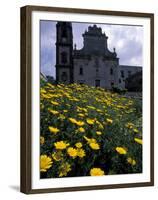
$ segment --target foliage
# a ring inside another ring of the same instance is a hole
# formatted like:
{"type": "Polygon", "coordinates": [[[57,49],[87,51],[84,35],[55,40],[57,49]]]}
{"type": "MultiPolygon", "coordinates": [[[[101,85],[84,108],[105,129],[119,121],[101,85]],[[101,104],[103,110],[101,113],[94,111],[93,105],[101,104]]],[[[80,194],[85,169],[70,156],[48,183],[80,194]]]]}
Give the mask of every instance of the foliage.
{"type": "Polygon", "coordinates": [[[43,82],[41,83],[40,98],[40,130],[41,134],[40,153],[42,158],[45,158],[42,161],[41,178],[62,177],[88,176],[93,175],[106,175],[117,174],[138,173],[142,173],[142,120],[141,103],[131,98],[126,98],[118,94],[99,88],[92,87],[85,85],[72,84],[68,85],[52,85],[49,83],[43,82]]]}
{"type": "Polygon", "coordinates": [[[113,86],[112,91],[119,94],[125,94],[127,91],[127,89],[122,89],[118,87],[114,87],[113,86]]]}

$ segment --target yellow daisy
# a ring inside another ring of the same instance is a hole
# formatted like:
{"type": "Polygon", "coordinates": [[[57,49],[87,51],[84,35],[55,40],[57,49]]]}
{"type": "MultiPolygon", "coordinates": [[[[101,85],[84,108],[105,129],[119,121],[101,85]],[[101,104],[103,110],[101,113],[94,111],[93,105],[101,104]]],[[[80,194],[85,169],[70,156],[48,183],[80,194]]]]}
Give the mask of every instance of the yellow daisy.
{"type": "Polygon", "coordinates": [[[75,148],[71,147],[70,146],[67,150],[68,155],[71,157],[75,158],[77,155],[77,150],[75,148]]]}
{"type": "Polygon", "coordinates": [[[120,154],[126,154],[127,152],[127,150],[125,148],[121,147],[116,147],[116,151],[120,154]]]}
{"type": "Polygon", "coordinates": [[[84,133],[85,131],[86,130],[82,127],[81,126],[78,130],[79,132],[84,133]]]}
{"type": "Polygon", "coordinates": [[[46,155],[41,155],[40,158],[40,170],[41,172],[45,172],[52,166],[52,162],[53,163],[51,158],[46,155]]]}
{"type": "Polygon", "coordinates": [[[78,148],[81,148],[82,147],[82,143],[80,142],[79,142],[74,145],[78,148]]]}
{"type": "Polygon", "coordinates": [[[92,168],[90,171],[90,175],[93,176],[101,176],[105,175],[104,171],[99,168],[92,168]]]}
{"type": "Polygon", "coordinates": [[[143,143],[142,139],[137,138],[133,138],[135,139],[133,140],[139,144],[143,144],[143,143]]]}
{"type": "Polygon", "coordinates": [[[86,155],[84,149],[80,148],[81,149],[77,149],[77,156],[81,158],[82,158],[86,155]]]}
{"type": "Polygon", "coordinates": [[[95,142],[91,142],[90,144],[89,142],[89,146],[94,150],[99,150],[100,148],[99,144],[95,142]]]}
{"type": "Polygon", "coordinates": [[[93,125],[95,123],[95,119],[88,119],[86,120],[89,125],[93,125]]]}
{"type": "Polygon", "coordinates": [[[60,130],[58,128],[51,126],[49,126],[49,131],[55,134],[59,132],[60,130]]]}
{"type": "Polygon", "coordinates": [[[97,136],[98,135],[101,135],[103,133],[100,131],[96,131],[97,136]]]}
{"type": "Polygon", "coordinates": [[[69,143],[67,143],[63,141],[59,141],[55,143],[54,144],[55,148],[58,149],[62,150],[67,148],[68,145],[69,147],[69,143]]]}
{"type": "Polygon", "coordinates": [[[54,101],[52,101],[50,102],[54,105],[59,105],[59,103],[54,101]]]}
{"type": "Polygon", "coordinates": [[[136,161],[130,157],[128,157],[127,160],[127,162],[133,166],[136,165],[136,161]]]}

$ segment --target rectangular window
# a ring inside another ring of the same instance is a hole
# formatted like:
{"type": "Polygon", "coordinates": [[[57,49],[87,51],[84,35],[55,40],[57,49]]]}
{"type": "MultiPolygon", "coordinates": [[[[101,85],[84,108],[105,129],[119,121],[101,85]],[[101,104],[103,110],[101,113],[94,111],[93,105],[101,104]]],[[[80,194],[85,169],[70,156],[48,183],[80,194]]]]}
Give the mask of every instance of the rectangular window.
{"type": "Polygon", "coordinates": [[[80,75],[83,75],[83,69],[84,68],[80,67],[79,72],[80,75]]]}
{"type": "Polygon", "coordinates": [[[121,70],[121,77],[124,78],[124,72],[125,71],[121,70]]]}
{"type": "Polygon", "coordinates": [[[110,70],[110,74],[113,75],[113,69],[111,68],[110,70]]]}
{"type": "Polygon", "coordinates": [[[95,85],[96,87],[100,87],[100,80],[95,80],[95,85]]]}

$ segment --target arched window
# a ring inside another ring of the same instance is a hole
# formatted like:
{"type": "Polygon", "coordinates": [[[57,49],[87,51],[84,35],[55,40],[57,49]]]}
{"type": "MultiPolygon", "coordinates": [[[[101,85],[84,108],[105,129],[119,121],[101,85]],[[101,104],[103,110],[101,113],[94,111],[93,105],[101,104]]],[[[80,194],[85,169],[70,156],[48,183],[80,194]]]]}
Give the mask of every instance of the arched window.
{"type": "Polygon", "coordinates": [[[83,69],[84,68],[80,67],[79,72],[80,75],[83,75],[83,69]]]}
{"type": "Polygon", "coordinates": [[[67,63],[67,53],[66,52],[62,52],[61,55],[61,61],[63,64],[67,63]]]}
{"type": "Polygon", "coordinates": [[[113,75],[113,69],[111,68],[110,70],[110,74],[113,75]]]}

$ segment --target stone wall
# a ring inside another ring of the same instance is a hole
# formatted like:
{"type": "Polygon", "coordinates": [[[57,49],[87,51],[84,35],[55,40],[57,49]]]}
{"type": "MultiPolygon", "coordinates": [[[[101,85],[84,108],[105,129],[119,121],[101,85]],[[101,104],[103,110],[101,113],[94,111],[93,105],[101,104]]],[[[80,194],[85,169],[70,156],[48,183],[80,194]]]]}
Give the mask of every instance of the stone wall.
{"type": "Polygon", "coordinates": [[[111,89],[113,85],[114,86],[117,86],[118,84],[118,66],[116,61],[105,60],[103,56],[92,56],[90,60],[81,58],[82,59],[74,59],[74,82],[80,83],[84,83],[88,85],[95,86],[97,81],[100,81],[100,86],[106,88],[111,89]],[[82,68],[83,74],[80,74],[80,68],[82,68]],[[112,69],[112,74],[111,72],[112,69]]]}

